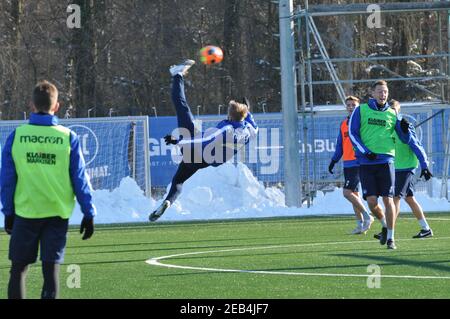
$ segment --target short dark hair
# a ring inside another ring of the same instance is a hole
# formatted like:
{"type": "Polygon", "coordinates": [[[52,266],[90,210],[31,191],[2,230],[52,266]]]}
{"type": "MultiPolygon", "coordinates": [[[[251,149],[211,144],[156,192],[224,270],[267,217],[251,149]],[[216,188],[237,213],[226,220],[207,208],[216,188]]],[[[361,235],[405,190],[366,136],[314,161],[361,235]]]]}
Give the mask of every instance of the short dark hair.
{"type": "Polygon", "coordinates": [[[56,86],[49,82],[45,80],[38,82],[33,91],[33,95],[32,100],[34,105],[38,112],[49,112],[52,106],[57,102],[58,92],[56,86]]]}
{"type": "Polygon", "coordinates": [[[371,85],[371,89],[375,89],[377,87],[375,86],[381,85],[388,86],[387,82],[384,80],[379,80],[375,82],[371,85]]]}
{"type": "Polygon", "coordinates": [[[354,96],[350,96],[352,95],[346,97],[345,102],[350,101],[354,101],[358,103],[360,103],[360,99],[354,96]]]}

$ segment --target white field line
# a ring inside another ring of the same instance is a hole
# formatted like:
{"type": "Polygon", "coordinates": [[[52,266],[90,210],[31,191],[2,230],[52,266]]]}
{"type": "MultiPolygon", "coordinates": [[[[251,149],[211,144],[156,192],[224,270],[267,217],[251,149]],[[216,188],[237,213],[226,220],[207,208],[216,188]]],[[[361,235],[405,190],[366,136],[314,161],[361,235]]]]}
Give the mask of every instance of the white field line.
{"type": "MultiPolygon", "coordinates": [[[[253,247],[206,251],[192,252],[156,257],[149,259],[145,262],[151,265],[172,268],[195,270],[219,272],[249,273],[256,274],[284,275],[305,276],[343,277],[374,277],[391,278],[414,279],[450,279],[450,276],[425,276],[403,275],[382,275],[378,276],[371,274],[349,274],[327,273],[290,272],[272,271],[255,271],[251,270],[229,269],[215,268],[201,267],[185,266],[161,263],[160,260],[168,259],[177,257],[226,252],[257,250],[294,247],[315,246],[363,243],[374,243],[377,241],[356,241],[336,242],[314,243],[295,244],[285,245],[276,245],[261,247],[253,247]]],[[[450,239],[450,237],[440,237],[426,240],[437,240],[450,239]]],[[[418,241],[418,239],[404,239],[400,241],[418,241]]]]}

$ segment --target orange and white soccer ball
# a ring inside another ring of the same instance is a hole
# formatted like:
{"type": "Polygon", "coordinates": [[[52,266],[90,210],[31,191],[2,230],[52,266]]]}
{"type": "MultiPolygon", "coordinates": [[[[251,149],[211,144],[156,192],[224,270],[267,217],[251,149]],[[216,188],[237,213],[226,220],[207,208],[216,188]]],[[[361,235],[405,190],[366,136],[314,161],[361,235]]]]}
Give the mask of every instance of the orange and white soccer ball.
{"type": "Polygon", "coordinates": [[[200,50],[200,60],[203,64],[210,65],[216,64],[220,63],[223,59],[223,53],[222,49],[216,46],[209,45],[204,47],[200,50]]]}

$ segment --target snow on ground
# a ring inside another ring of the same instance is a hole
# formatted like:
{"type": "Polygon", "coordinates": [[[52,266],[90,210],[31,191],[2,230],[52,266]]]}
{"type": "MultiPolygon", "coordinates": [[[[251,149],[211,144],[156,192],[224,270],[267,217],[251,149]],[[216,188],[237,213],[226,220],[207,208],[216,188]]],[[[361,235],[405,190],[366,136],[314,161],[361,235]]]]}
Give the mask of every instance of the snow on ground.
{"type": "MultiPolygon", "coordinates": [[[[226,163],[218,167],[209,167],[199,171],[184,184],[182,193],[176,202],[165,213],[159,220],[164,221],[173,221],[211,219],[245,218],[284,216],[330,215],[337,214],[353,214],[350,204],[342,197],[342,189],[337,188],[331,192],[323,193],[319,191],[312,207],[292,208],[284,206],[284,193],[279,189],[274,187],[266,188],[255,178],[250,170],[245,165],[240,163],[236,166],[230,163],[226,163]]],[[[94,192],[94,200],[98,213],[95,223],[146,222],[149,214],[161,203],[162,199],[157,200],[146,198],[141,190],[131,178],[124,178],[119,187],[111,192],[107,190],[98,190],[94,192]]],[[[423,207],[425,212],[430,211],[450,212],[450,203],[445,199],[431,198],[425,193],[416,193],[416,198],[423,207]]],[[[82,215],[77,205],[70,221],[71,224],[80,224],[82,215]]],[[[440,180],[433,179],[434,194],[440,194],[440,180]]],[[[408,206],[402,202],[402,211],[410,211],[408,206]]],[[[3,225],[3,214],[0,214],[0,225],[3,225]]]]}

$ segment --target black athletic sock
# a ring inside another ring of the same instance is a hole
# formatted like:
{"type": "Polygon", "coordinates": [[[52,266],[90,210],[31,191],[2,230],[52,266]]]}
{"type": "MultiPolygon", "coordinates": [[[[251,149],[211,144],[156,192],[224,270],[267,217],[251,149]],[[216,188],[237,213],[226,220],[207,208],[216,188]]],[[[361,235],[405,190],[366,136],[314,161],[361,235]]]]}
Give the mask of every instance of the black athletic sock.
{"type": "Polygon", "coordinates": [[[44,283],[41,294],[41,299],[54,299],[58,298],[59,290],[59,271],[60,265],[52,262],[42,262],[42,270],[44,279],[44,283]]]}
{"type": "Polygon", "coordinates": [[[27,270],[28,272],[28,264],[24,263],[17,262],[13,262],[11,267],[10,274],[10,278],[8,286],[8,299],[26,299],[26,283],[25,285],[27,270]]]}

